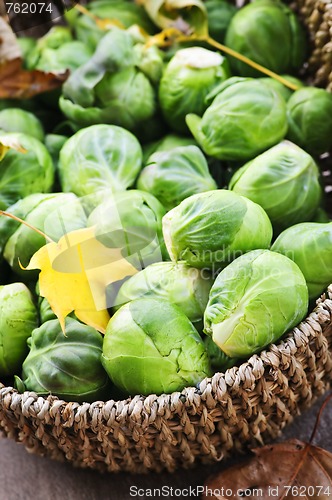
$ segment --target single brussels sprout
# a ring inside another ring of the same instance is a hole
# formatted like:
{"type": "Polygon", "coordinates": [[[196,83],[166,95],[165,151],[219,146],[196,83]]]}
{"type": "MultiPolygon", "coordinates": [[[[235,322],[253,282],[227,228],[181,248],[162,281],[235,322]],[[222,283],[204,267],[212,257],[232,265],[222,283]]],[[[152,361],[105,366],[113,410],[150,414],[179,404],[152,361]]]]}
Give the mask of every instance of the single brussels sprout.
{"type": "Polygon", "coordinates": [[[85,43],[78,41],[70,41],[57,48],[44,48],[35,64],[34,68],[46,72],[63,72],[68,69],[74,70],[87,62],[92,56],[93,52],[85,43]]]}
{"type": "Polygon", "coordinates": [[[232,367],[239,361],[238,358],[232,358],[226,355],[218,346],[212,339],[211,337],[207,336],[204,339],[205,348],[206,348],[212,369],[216,371],[224,371],[232,367]]]}
{"type": "Polygon", "coordinates": [[[238,194],[246,197],[263,207],[270,219],[274,229],[278,232],[299,222],[310,221],[318,209],[322,195],[322,190],[319,180],[319,170],[313,158],[302,149],[288,141],[283,141],[255,158],[236,171],[230,182],[229,188],[238,194]]]}
{"type": "Polygon", "coordinates": [[[272,249],[274,252],[278,252],[293,260],[301,270],[306,280],[309,292],[309,299],[316,299],[332,282],[332,222],[324,223],[309,223],[296,224],[282,232],[273,244],[272,249]]]}
{"type": "MultiPolygon", "coordinates": [[[[180,307],[182,311],[189,319],[193,324],[202,321],[203,314],[208,301],[209,292],[213,282],[211,274],[188,266],[182,262],[177,263],[171,262],[160,262],[148,266],[144,269],[124,282],[114,300],[110,305],[118,307],[133,300],[143,298],[157,298],[164,299],[180,307]]],[[[110,289],[108,289],[108,298],[110,295],[110,289]]]]}
{"type": "Polygon", "coordinates": [[[160,152],[169,151],[178,147],[197,145],[197,143],[194,138],[190,137],[182,136],[174,134],[166,134],[158,141],[151,142],[147,144],[143,147],[143,163],[146,164],[148,159],[152,154],[156,152],[160,152]]]}
{"type": "Polygon", "coordinates": [[[44,51],[46,51],[49,49],[54,50],[58,49],[65,44],[74,40],[69,28],[64,26],[53,26],[45,35],[36,40],[34,46],[32,46],[30,51],[26,55],[25,61],[27,66],[29,70],[35,69],[44,51]]]}
{"type": "MultiPolygon", "coordinates": [[[[54,193],[47,195],[43,195],[25,216],[25,221],[34,227],[41,230],[53,240],[58,241],[64,234],[74,230],[86,227],[86,216],[79,199],[72,193],[54,193]]],[[[45,238],[40,234],[25,225],[21,224],[8,236],[4,249],[4,257],[16,273],[27,278],[29,273],[22,271],[19,262],[26,267],[34,253],[45,244],[45,238]]],[[[19,208],[18,203],[12,207],[9,207],[8,212],[15,213],[19,208]]]]}
{"type": "MultiPolygon", "coordinates": [[[[305,60],[306,52],[306,43],[304,31],[296,15],[290,8],[280,1],[276,0],[257,0],[238,10],[233,17],[228,28],[225,39],[225,45],[278,74],[291,73],[300,69],[305,60]]],[[[231,67],[235,74],[246,76],[262,76],[259,71],[235,58],[230,58],[231,67]]]]}
{"type": "Polygon", "coordinates": [[[286,102],[277,92],[258,80],[248,79],[241,81],[231,79],[219,88],[219,92],[205,112],[202,118],[193,114],[187,115],[186,119],[188,126],[198,143],[206,154],[222,160],[234,161],[251,159],[283,139],[287,131],[286,102]]]}
{"type": "Polygon", "coordinates": [[[176,261],[183,260],[191,266],[200,268],[217,266],[221,264],[227,264],[243,253],[256,249],[269,247],[272,239],[272,228],[271,223],[263,208],[248,199],[228,190],[215,190],[194,195],[186,199],[164,216],[163,221],[163,233],[167,249],[172,260],[176,261]]]}
{"type": "Polygon", "coordinates": [[[268,250],[255,250],[237,258],[218,275],[211,289],[209,301],[204,316],[204,330],[228,357],[245,358],[261,350],[269,344],[276,341],[305,317],[308,307],[308,289],[304,278],[299,268],[293,261],[282,255],[268,250]]]}
{"type": "Polygon", "coordinates": [[[3,210],[20,199],[33,193],[46,193],[50,191],[53,185],[54,179],[54,167],[50,156],[46,148],[40,141],[29,135],[21,133],[10,133],[5,134],[21,145],[27,151],[24,153],[11,148],[0,162],[0,209],[3,210]]]}
{"type": "Polygon", "coordinates": [[[296,91],[290,98],[287,104],[287,113],[289,126],[287,137],[310,153],[316,156],[329,151],[332,149],[332,96],[327,90],[311,87],[306,87],[296,91]]]}
{"type": "Polygon", "coordinates": [[[227,0],[207,0],[205,3],[208,19],[209,35],[214,39],[223,44],[226,33],[228,27],[232,18],[237,10],[236,6],[227,0]]]}
{"type": "Polygon", "coordinates": [[[29,112],[22,109],[16,108],[8,108],[0,111],[0,129],[1,129],[7,132],[17,132],[27,134],[42,142],[44,139],[44,132],[43,127],[39,119],[33,114],[29,112]]]}
{"type": "MultiPolygon", "coordinates": [[[[131,1],[117,0],[99,0],[88,3],[87,9],[90,13],[100,19],[112,20],[116,24],[124,28],[128,28],[134,25],[139,25],[146,33],[153,34],[155,31],[155,27],[148,17],[143,7],[131,1]]],[[[87,15],[82,15],[72,22],[77,38],[95,49],[101,39],[105,35],[105,31],[99,27],[95,21],[87,15]]]]}
{"type": "Polygon", "coordinates": [[[32,332],[32,336],[28,341],[30,351],[23,364],[22,379],[26,390],[35,392],[39,395],[44,396],[51,394],[67,401],[92,402],[108,396],[109,379],[101,364],[102,344],[102,336],[93,328],[83,324],[72,318],[67,318],[65,323],[66,335],[62,332],[59,320],[51,320],[46,322],[32,332]]]}
{"type": "Polygon", "coordinates": [[[101,40],[94,54],[89,61],[74,71],[63,85],[63,94],[60,99],[59,104],[61,109],[66,116],[77,125],[84,126],[100,123],[109,123],[125,127],[132,130],[138,127],[140,123],[150,119],[156,111],[156,100],[155,91],[152,84],[142,71],[138,69],[139,60],[134,48],[134,38],[129,32],[113,27],[101,40]]]}
{"type": "Polygon", "coordinates": [[[122,249],[122,255],[136,267],[140,269],[154,262],[169,258],[163,240],[161,223],[163,215],[165,214],[165,209],[153,195],[142,191],[135,190],[131,190],[115,194],[94,209],[89,216],[87,226],[96,226],[96,238],[106,247],[122,249]]]}
{"type": "Polygon", "coordinates": [[[169,151],[159,152],[154,153],[147,161],[147,164],[140,174],[137,183],[138,189],[149,192],[155,196],[168,211],[178,205],[184,199],[194,194],[215,189],[217,189],[217,185],[210,175],[207,162],[203,154],[199,148],[195,146],[184,146],[175,148],[169,151]]]}
{"type": "Polygon", "coordinates": [[[203,379],[211,374],[208,358],[203,342],[194,326],[180,309],[175,305],[161,299],[149,298],[135,300],[121,307],[109,321],[104,338],[102,360],[103,366],[116,386],[130,394],[144,394],[142,395],[169,393],[180,391],[187,386],[195,386],[203,379]]]}
{"type": "Polygon", "coordinates": [[[226,59],[221,54],[199,47],[189,47],[191,48],[182,49],[177,52],[168,64],[161,79],[159,89],[159,101],[161,109],[165,119],[171,128],[179,133],[188,132],[185,118],[188,113],[194,113],[200,115],[206,110],[207,106],[205,99],[211,90],[230,76],[226,59]]]}
{"type": "MultiPolygon", "coordinates": [[[[258,79],[260,81],[271,87],[273,89],[277,91],[284,99],[287,102],[292,95],[294,91],[287,87],[279,81],[274,78],[268,77],[263,77],[258,79]]],[[[295,77],[288,75],[280,75],[291,83],[295,85],[299,88],[301,88],[305,86],[304,82],[295,77]]]]}
{"type": "Polygon", "coordinates": [[[20,370],[23,362],[28,352],[27,339],[31,336],[32,330],[38,326],[38,315],[29,290],[23,283],[13,283],[0,286],[0,319],[1,323],[0,342],[0,377],[11,376],[20,370]]]}
{"type": "Polygon", "coordinates": [[[158,85],[162,76],[163,71],[164,67],[164,56],[160,49],[159,50],[157,46],[153,45],[149,47],[142,43],[138,43],[134,46],[134,50],[137,55],[137,66],[154,85],[158,85]]]}
{"type": "Polygon", "coordinates": [[[114,192],[124,190],[133,184],[141,168],[142,160],[142,152],[141,147],[135,136],[127,130],[116,126],[99,124],[83,129],[74,134],[64,145],[60,152],[59,173],[62,190],[66,192],[70,191],[81,197],[94,194],[102,190],[114,192]]]}

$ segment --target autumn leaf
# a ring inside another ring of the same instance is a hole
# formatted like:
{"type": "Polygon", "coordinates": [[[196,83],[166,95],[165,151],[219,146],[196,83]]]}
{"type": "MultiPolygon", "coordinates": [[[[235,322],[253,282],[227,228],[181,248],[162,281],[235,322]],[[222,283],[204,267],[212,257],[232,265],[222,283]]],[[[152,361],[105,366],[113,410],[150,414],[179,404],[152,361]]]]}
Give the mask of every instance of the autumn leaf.
{"type": "Polygon", "coordinates": [[[134,274],[138,271],[123,257],[119,248],[108,248],[95,238],[95,226],[87,228],[69,232],[62,237],[58,243],[52,242],[47,244],[37,251],[31,259],[25,270],[40,269],[39,280],[40,295],[46,298],[60,322],[63,332],[65,328],[65,317],[74,311],[78,319],[104,333],[109,319],[106,301],[106,285],[134,274]]]}
{"type": "Polygon", "coordinates": [[[266,499],[271,498],[278,500],[297,498],[301,497],[305,499],[332,498],[332,453],[311,444],[318,426],[320,416],[324,408],[332,396],[330,394],[323,403],[319,412],[313,432],[308,443],[296,439],[252,449],[253,456],[244,462],[226,469],[207,480],[204,490],[203,499],[216,499],[221,500],[225,499],[260,498],[266,499]]]}
{"type": "Polygon", "coordinates": [[[21,52],[16,38],[9,25],[5,22],[3,18],[0,18],[0,99],[25,99],[30,98],[42,92],[53,90],[60,87],[69,75],[69,71],[59,74],[47,73],[37,70],[28,71],[23,69],[22,65],[21,52]]]}
{"type": "Polygon", "coordinates": [[[26,153],[27,151],[19,142],[16,136],[15,135],[7,134],[0,134],[0,161],[3,159],[7,152],[11,149],[13,149],[22,153],[26,153]]]}
{"type": "Polygon", "coordinates": [[[155,24],[162,29],[174,28],[187,35],[194,33],[198,35],[207,35],[208,31],[207,16],[206,8],[201,0],[139,0],[139,4],[143,6],[155,24]]]}

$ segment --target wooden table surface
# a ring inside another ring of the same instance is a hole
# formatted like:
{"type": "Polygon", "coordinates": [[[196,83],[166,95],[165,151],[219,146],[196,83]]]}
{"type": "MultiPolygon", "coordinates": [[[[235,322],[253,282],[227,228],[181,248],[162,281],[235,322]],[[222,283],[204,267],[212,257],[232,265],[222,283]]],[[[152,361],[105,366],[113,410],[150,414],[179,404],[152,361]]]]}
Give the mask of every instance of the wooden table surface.
{"type": "MultiPolygon", "coordinates": [[[[125,500],[133,498],[148,499],[152,496],[145,489],[152,488],[160,488],[164,485],[170,487],[182,489],[204,484],[205,479],[212,473],[224,468],[227,462],[210,466],[199,466],[190,470],[180,470],[173,474],[164,473],[160,474],[152,473],[148,475],[131,475],[127,473],[115,474],[101,474],[95,471],[75,469],[69,464],[61,463],[27,453],[23,446],[4,438],[0,438],[0,500],[125,500]],[[136,497],[130,494],[130,486],[141,489],[141,495],[136,497]]],[[[287,427],[280,439],[297,438],[303,440],[308,440],[312,431],[317,413],[324,398],[319,399],[313,407],[295,419],[293,423],[287,427]]],[[[332,399],[323,413],[314,443],[332,452],[332,399]]],[[[186,498],[183,496],[161,496],[160,498],[186,498]]]]}

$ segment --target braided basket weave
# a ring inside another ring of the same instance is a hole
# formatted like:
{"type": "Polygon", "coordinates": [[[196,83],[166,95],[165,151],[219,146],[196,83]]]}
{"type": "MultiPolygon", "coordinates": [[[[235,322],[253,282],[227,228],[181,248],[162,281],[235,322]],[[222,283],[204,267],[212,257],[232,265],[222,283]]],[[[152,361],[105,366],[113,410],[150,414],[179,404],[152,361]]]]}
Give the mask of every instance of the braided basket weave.
{"type": "MultiPolygon", "coordinates": [[[[20,394],[12,388],[0,385],[0,428],[5,435],[23,443],[27,450],[59,460],[66,460],[77,466],[94,468],[99,470],[141,472],[166,470],[173,471],[179,467],[188,467],[198,460],[204,463],[219,460],[234,450],[241,451],[274,438],[289,422],[328,388],[332,377],[332,285],[327,294],[318,300],[315,310],[281,342],[254,356],[240,366],[227,370],[225,374],[217,373],[210,379],[203,380],[198,389],[189,387],[180,393],[158,396],[138,396],[122,401],[97,402],[90,404],[67,403],[55,397],[42,398],[31,392],[20,394]]],[[[307,69],[313,84],[332,89],[332,4],[325,0],[300,0],[293,5],[308,28],[311,38],[312,50],[307,69]]],[[[326,190],[331,196],[332,182],[330,171],[325,171],[326,190]]],[[[330,197],[328,208],[331,216],[332,206],[330,197]]]]}

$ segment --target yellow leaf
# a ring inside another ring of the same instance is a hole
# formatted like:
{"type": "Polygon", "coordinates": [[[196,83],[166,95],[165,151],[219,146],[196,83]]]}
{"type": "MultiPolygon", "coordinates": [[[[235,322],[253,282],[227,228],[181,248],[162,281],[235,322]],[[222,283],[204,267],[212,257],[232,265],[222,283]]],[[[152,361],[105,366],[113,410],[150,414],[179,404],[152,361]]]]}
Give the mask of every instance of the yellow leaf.
{"type": "Polygon", "coordinates": [[[104,333],[109,319],[106,301],[106,286],[113,282],[135,274],[137,270],[128,261],[122,257],[120,248],[108,248],[95,238],[95,226],[66,233],[57,243],[48,243],[36,252],[31,259],[29,264],[25,269],[29,270],[37,268],[41,270],[39,278],[40,295],[46,298],[60,322],[63,332],[65,328],[65,317],[74,310],[78,319],[104,333]]]}
{"type": "Polygon", "coordinates": [[[11,135],[3,134],[4,135],[0,135],[0,161],[3,159],[6,154],[10,149],[14,149],[22,153],[26,153],[27,151],[19,142],[16,136],[15,135],[11,135]]]}

